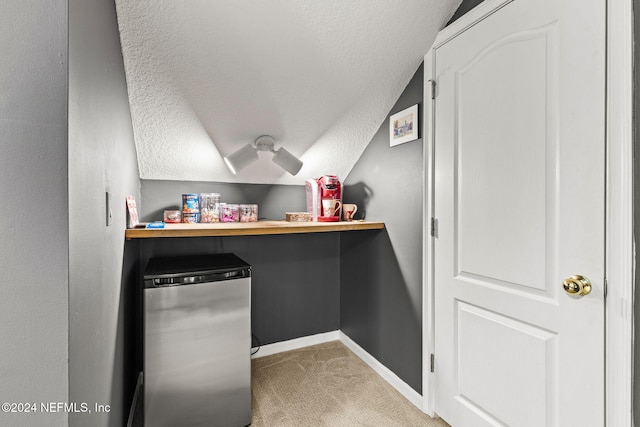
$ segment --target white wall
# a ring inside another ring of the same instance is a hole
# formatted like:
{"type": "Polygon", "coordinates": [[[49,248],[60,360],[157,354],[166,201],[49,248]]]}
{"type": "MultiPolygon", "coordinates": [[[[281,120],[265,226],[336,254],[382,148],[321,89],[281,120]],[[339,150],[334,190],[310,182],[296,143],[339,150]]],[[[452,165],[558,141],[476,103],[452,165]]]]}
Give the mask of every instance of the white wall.
{"type": "Polygon", "coordinates": [[[126,383],[131,379],[127,367],[130,348],[126,348],[129,328],[126,324],[127,295],[130,276],[135,273],[130,259],[136,255],[124,252],[125,198],[129,193],[139,199],[139,179],[114,0],[69,0],[69,238],[69,378],[70,400],[110,405],[110,413],[71,414],[68,423],[73,426],[122,426],[128,410],[126,383]],[[106,226],[105,191],[112,192],[113,224],[106,226]]]}
{"type": "MultiPolygon", "coordinates": [[[[3,3],[0,15],[0,169],[0,199],[3,207],[0,216],[0,346],[0,402],[66,402],[68,398],[67,361],[68,292],[67,117],[67,0],[23,0],[3,3]]],[[[20,414],[0,412],[0,425],[23,426],[66,425],[66,413],[48,414],[20,414]]]]}

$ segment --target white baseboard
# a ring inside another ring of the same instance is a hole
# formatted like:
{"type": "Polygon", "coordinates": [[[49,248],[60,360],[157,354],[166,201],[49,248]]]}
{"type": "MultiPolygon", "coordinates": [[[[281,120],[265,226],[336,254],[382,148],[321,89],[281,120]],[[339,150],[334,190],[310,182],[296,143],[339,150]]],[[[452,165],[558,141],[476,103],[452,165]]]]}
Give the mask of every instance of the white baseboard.
{"type": "Polygon", "coordinates": [[[341,331],[339,331],[339,340],[384,379],[402,395],[419,409],[424,412],[422,395],[420,394],[407,384],[394,373],[386,367],[341,331]]]}
{"type": "MultiPolygon", "coordinates": [[[[252,355],[252,358],[259,358],[283,352],[297,349],[313,345],[339,340],[339,330],[328,332],[294,339],[261,346],[256,354],[252,355]]],[[[252,348],[251,352],[253,353],[257,348],[252,348]]]]}
{"type": "MultiPolygon", "coordinates": [[[[415,406],[419,409],[424,412],[423,405],[423,399],[421,395],[366,351],[340,330],[328,332],[261,346],[256,354],[252,355],[252,359],[263,357],[287,351],[293,350],[327,342],[339,340],[401,394],[415,406]]],[[[252,348],[253,353],[257,348],[252,348]]]]}

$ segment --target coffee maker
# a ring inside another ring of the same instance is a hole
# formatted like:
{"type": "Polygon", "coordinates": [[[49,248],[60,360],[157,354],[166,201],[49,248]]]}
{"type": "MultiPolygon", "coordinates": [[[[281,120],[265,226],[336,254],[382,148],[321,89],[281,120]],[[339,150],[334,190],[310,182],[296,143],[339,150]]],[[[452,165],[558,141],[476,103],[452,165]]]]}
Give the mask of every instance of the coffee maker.
{"type": "Polygon", "coordinates": [[[328,222],[335,222],[340,221],[342,208],[341,193],[341,183],[336,175],[325,175],[317,179],[308,179],[306,182],[307,208],[307,212],[311,213],[313,221],[328,222]]]}

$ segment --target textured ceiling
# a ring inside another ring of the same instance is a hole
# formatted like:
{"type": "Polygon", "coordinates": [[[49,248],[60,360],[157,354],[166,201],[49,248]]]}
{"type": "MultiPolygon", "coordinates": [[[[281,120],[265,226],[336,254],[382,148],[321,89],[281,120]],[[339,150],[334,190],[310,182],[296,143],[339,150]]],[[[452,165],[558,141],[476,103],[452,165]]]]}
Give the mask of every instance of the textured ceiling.
{"type": "Polygon", "coordinates": [[[333,172],[344,179],[383,121],[421,62],[436,35],[456,9],[461,0],[337,0],[315,1],[293,0],[116,0],[141,179],[156,179],[258,183],[300,184],[307,178],[333,172]],[[233,176],[222,159],[265,133],[275,138],[276,149],[282,146],[305,162],[302,170],[294,177],[272,162],[270,153],[259,153],[262,158],[233,176]]]}

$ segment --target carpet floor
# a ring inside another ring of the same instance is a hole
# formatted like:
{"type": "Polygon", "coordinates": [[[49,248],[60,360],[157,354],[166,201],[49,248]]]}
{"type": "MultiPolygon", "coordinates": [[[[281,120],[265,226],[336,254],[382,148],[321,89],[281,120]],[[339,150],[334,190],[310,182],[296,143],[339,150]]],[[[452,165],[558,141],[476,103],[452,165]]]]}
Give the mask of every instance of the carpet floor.
{"type": "Polygon", "coordinates": [[[298,427],[302,426],[353,427],[367,426],[378,427],[404,427],[413,426],[436,427],[449,427],[442,419],[433,419],[420,411],[344,345],[338,341],[334,341],[254,359],[252,361],[252,427],[298,427]]]}

